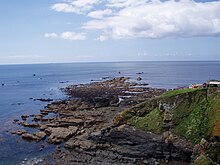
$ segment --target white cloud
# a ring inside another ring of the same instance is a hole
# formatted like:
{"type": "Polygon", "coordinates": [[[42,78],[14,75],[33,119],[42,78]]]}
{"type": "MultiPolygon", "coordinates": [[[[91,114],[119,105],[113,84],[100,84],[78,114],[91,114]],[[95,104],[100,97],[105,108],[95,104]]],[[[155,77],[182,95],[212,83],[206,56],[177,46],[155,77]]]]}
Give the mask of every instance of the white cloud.
{"type": "Polygon", "coordinates": [[[99,19],[103,18],[104,16],[108,16],[112,14],[112,10],[108,9],[104,9],[106,10],[101,10],[93,11],[89,13],[88,12],[88,16],[92,18],[99,19]]]}
{"type": "Polygon", "coordinates": [[[122,8],[126,7],[135,6],[143,5],[147,2],[149,2],[149,0],[109,0],[107,4],[106,5],[107,7],[114,8],[122,8]]]}
{"type": "Polygon", "coordinates": [[[69,32],[63,32],[60,36],[61,38],[66,40],[70,40],[74,41],[75,40],[85,40],[86,38],[86,34],[85,33],[81,33],[69,32]]]}
{"type": "Polygon", "coordinates": [[[60,8],[55,8],[56,4],[51,7],[57,11],[78,13],[79,14],[84,14],[92,18],[83,24],[82,29],[91,30],[97,30],[99,34],[98,40],[103,41],[110,38],[115,39],[151,38],[180,37],[214,36],[220,36],[220,3],[219,1],[199,3],[192,0],[181,0],[177,1],[173,0],[162,1],[158,0],[103,0],[102,2],[99,0],[72,0],[64,4],[64,6],[60,5],[60,8]],[[100,11],[100,5],[101,3],[101,10],[100,11]]]}
{"type": "MultiPolygon", "coordinates": [[[[131,5],[131,1],[125,1],[130,2],[129,7],[124,7],[120,10],[116,16],[109,17],[101,20],[92,20],[86,23],[82,28],[88,29],[92,29],[103,30],[103,32],[108,32],[108,37],[116,39],[127,38],[137,38],[141,37],[146,38],[150,38],[177,37],[188,37],[201,36],[216,35],[220,35],[220,7],[219,2],[198,3],[191,1],[183,1],[175,2],[177,1],[153,2],[148,2],[138,4],[134,2],[134,6],[131,5]]],[[[116,4],[117,8],[119,6],[117,2],[116,4]]],[[[126,0],[120,0],[123,2],[126,0]]]]}
{"type": "Polygon", "coordinates": [[[64,3],[57,3],[51,6],[51,9],[59,12],[72,13],[82,14],[83,13],[91,10],[95,4],[98,4],[100,0],[70,0],[64,3]]]}
{"type": "Polygon", "coordinates": [[[109,38],[106,36],[100,35],[102,36],[100,36],[95,40],[97,40],[102,42],[107,40],[109,38]]]}
{"type": "Polygon", "coordinates": [[[70,32],[64,32],[60,34],[61,35],[54,33],[46,33],[44,36],[47,38],[59,38],[61,39],[74,41],[81,40],[85,40],[86,38],[86,33],[82,33],[70,32]]]}
{"type": "Polygon", "coordinates": [[[45,33],[44,37],[45,36],[47,38],[57,38],[59,36],[55,33],[45,33]]]}

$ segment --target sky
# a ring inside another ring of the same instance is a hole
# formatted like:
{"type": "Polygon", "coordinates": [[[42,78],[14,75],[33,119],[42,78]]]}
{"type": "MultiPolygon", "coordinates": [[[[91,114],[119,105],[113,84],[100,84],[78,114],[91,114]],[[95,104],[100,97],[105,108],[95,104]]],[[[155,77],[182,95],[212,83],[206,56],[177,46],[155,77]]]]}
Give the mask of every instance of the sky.
{"type": "Polygon", "coordinates": [[[1,14],[0,15],[0,64],[53,63],[80,62],[101,62],[124,61],[165,61],[220,60],[220,1],[214,0],[128,0],[28,0],[1,0],[0,7],[1,14]]]}

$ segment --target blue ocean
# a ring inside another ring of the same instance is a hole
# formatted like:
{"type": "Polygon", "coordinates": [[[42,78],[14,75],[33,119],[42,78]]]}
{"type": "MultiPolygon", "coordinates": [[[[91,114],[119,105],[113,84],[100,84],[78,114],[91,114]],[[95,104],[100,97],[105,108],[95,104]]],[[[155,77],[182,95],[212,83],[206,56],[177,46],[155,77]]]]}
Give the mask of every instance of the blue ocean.
{"type": "Polygon", "coordinates": [[[56,100],[64,99],[67,97],[59,90],[71,84],[88,83],[92,80],[100,81],[102,77],[112,77],[127,76],[134,80],[141,75],[143,84],[144,83],[148,83],[150,87],[166,88],[169,89],[179,87],[187,86],[193,83],[202,83],[211,79],[220,79],[220,61],[210,61],[190,62],[186,62],[117,62],[95,63],[79,63],[57,64],[10,65],[0,65],[0,148],[0,165],[29,164],[34,161],[40,161],[41,156],[50,155],[55,146],[49,145],[44,142],[39,143],[33,142],[26,142],[19,137],[11,134],[7,131],[16,130],[19,126],[13,123],[14,119],[20,119],[20,116],[24,114],[36,114],[47,105],[47,103],[33,100],[33,98],[50,98],[56,100]],[[45,145],[45,149],[40,152],[40,145],[45,145]],[[138,72],[143,72],[143,74],[137,75],[138,72]]]}

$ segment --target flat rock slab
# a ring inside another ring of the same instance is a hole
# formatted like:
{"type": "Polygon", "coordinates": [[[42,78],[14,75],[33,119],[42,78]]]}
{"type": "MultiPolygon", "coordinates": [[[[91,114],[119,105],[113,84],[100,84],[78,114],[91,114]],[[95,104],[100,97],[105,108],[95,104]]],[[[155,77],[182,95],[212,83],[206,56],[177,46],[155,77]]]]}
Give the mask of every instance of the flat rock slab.
{"type": "Polygon", "coordinates": [[[80,125],[84,123],[84,121],[82,119],[78,118],[60,118],[56,120],[61,123],[68,123],[70,125],[80,125]]]}
{"type": "Polygon", "coordinates": [[[22,134],[22,138],[28,140],[40,141],[46,137],[46,133],[44,132],[39,132],[35,134],[28,133],[24,133],[22,134]]]}
{"type": "Polygon", "coordinates": [[[96,147],[96,144],[91,141],[84,139],[74,138],[69,139],[65,144],[65,147],[68,148],[72,149],[76,148],[80,148],[84,150],[88,150],[97,148],[96,147]]]}
{"type": "Polygon", "coordinates": [[[67,127],[69,128],[60,127],[54,128],[50,127],[45,130],[46,132],[47,133],[51,135],[48,138],[48,142],[51,143],[55,143],[53,144],[60,143],[65,140],[67,140],[72,136],[78,131],[78,127],[72,126],[67,127]]]}

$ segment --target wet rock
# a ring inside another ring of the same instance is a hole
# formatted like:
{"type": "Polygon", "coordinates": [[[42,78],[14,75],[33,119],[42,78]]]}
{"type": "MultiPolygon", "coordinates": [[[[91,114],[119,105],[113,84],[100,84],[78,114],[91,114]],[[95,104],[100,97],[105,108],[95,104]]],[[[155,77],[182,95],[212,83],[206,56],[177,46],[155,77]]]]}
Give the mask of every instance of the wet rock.
{"type": "Polygon", "coordinates": [[[62,84],[63,83],[68,83],[70,81],[62,81],[58,82],[62,84]]]}
{"type": "Polygon", "coordinates": [[[46,102],[50,102],[54,100],[49,98],[48,99],[40,98],[39,98],[38,99],[34,99],[34,101],[39,101],[46,102]]]}
{"type": "Polygon", "coordinates": [[[27,140],[40,141],[42,140],[46,137],[46,133],[42,132],[39,132],[35,134],[28,133],[24,133],[22,134],[22,138],[27,140]]]}
{"type": "Polygon", "coordinates": [[[49,127],[45,125],[41,125],[39,129],[42,131],[43,131],[49,127]]]}
{"type": "Polygon", "coordinates": [[[41,131],[35,134],[39,139],[44,139],[46,135],[46,133],[41,131]]]}
{"type": "Polygon", "coordinates": [[[35,115],[34,120],[35,121],[41,121],[42,119],[42,115],[35,115]]]}
{"type": "Polygon", "coordinates": [[[135,74],[143,74],[145,72],[138,72],[135,74]]]}
{"type": "Polygon", "coordinates": [[[18,119],[17,119],[12,120],[16,123],[20,120],[18,119]]]}
{"type": "Polygon", "coordinates": [[[24,131],[26,130],[19,130],[15,131],[11,131],[11,134],[14,134],[21,135],[28,132],[24,131]]]}
{"type": "Polygon", "coordinates": [[[19,124],[23,125],[25,127],[29,127],[34,128],[39,127],[39,124],[37,123],[30,123],[30,124],[26,122],[20,122],[19,124]]]}
{"type": "Polygon", "coordinates": [[[141,81],[143,79],[141,77],[137,77],[137,81],[141,81]]]}
{"type": "Polygon", "coordinates": [[[48,142],[51,143],[58,144],[56,143],[61,143],[63,141],[67,140],[75,134],[76,134],[76,133],[78,129],[79,128],[72,126],[70,126],[67,128],[60,127],[56,128],[52,128],[50,127],[45,130],[46,132],[47,133],[51,135],[48,138],[48,142]]]}
{"type": "Polygon", "coordinates": [[[30,116],[24,115],[21,116],[22,120],[28,120],[26,119],[30,116]]]}
{"type": "Polygon", "coordinates": [[[40,151],[42,151],[45,147],[44,143],[43,145],[42,143],[40,146],[40,151]]]}

